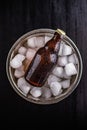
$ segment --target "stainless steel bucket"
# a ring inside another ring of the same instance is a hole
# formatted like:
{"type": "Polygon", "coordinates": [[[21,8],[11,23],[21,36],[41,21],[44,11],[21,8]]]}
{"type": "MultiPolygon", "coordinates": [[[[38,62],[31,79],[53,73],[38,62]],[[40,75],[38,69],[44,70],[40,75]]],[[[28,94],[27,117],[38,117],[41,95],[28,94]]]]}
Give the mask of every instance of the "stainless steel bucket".
{"type": "Polygon", "coordinates": [[[15,82],[13,73],[11,68],[9,64],[11,59],[12,59],[12,56],[13,58],[15,48],[16,48],[22,45],[24,41],[26,41],[29,37],[34,36],[45,35],[49,36],[53,36],[54,32],[54,30],[50,29],[36,29],[38,30],[34,30],[29,32],[25,34],[16,41],[10,50],[7,57],[6,65],[6,69],[7,75],[12,87],[13,87],[13,88],[18,94],[19,95],[26,100],[30,102],[32,102],[38,104],[50,104],[57,103],[62,100],[64,99],[72,93],[79,83],[81,78],[82,74],[83,67],[82,60],[80,53],[74,42],[66,35],[65,35],[63,39],[64,39],[65,42],[74,48],[74,50],[78,57],[79,62],[78,67],[78,73],[72,85],[62,94],[56,97],[52,97],[48,100],[43,100],[45,99],[39,100],[37,100],[31,96],[30,97],[26,97],[22,91],[18,88],[16,82],[15,82]]]}

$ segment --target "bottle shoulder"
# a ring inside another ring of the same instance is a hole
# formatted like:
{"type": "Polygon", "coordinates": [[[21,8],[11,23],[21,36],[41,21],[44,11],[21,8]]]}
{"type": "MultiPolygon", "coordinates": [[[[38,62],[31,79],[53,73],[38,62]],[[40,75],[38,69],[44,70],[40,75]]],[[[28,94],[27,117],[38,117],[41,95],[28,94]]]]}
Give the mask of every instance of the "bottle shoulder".
{"type": "Polygon", "coordinates": [[[53,52],[54,50],[54,52],[58,52],[60,47],[60,41],[57,42],[52,40],[48,42],[47,43],[45,46],[46,49],[48,49],[53,52]]]}
{"type": "Polygon", "coordinates": [[[38,49],[37,52],[39,54],[45,53],[45,47],[42,47],[38,49]]]}

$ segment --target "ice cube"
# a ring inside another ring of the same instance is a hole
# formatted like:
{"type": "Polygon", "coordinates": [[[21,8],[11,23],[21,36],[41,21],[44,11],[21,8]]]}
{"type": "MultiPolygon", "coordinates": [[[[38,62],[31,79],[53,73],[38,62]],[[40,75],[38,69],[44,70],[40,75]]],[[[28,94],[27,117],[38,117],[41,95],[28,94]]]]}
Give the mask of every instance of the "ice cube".
{"type": "Polygon", "coordinates": [[[35,55],[36,51],[33,49],[31,49],[29,48],[26,53],[26,58],[31,61],[35,55]]]}
{"type": "Polygon", "coordinates": [[[76,63],[75,60],[74,54],[73,54],[69,56],[68,59],[69,63],[74,63],[75,64],[76,63]]]}
{"type": "Polygon", "coordinates": [[[51,90],[53,95],[56,96],[58,96],[60,93],[62,87],[60,83],[58,82],[52,82],[50,85],[51,90]]]}
{"type": "Polygon", "coordinates": [[[50,74],[47,80],[48,81],[48,85],[52,84],[50,83],[56,81],[61,81],[61,79],[57,77],[56,76],[51,74],[51,76],[50,74]]]}
{"type": "Polygon", "coordinates": [[[30,84],[26,81],[24,77],[22,77],[17,80],[17,85],[19,88],[24,85],[25,86],[30,86],[30,84]]]}
{"type": "Polygon", "coordinates": [[[63,46],[62,55],[64,56],[72,54],[72,48],[68,45],[64,44],[63,46]]]}
{"type": "Polygon", "coordinates": [[[19,68],[22,64],[22,62],[25,58],[25,56],[20,54],[17,54],[10,62],[10,66],[13,68],[19,68]]]}
{"type": "Polygon", "coordinates": [[[17,60],[18,59],[12,59],[10,62],[10,66],[13,68],[17,68],[21,66],[22,64],[22,62],[17,60]]]}
{"type": "Polygon", "coordinates": [[[16,69],[14,73],[14,76],[17,78],[23,77],[22,76],[26,73],[22,70],[16,69]]]}
{"type": "Polygon", "coordinates": [[[35,87],[33,87],[30,92],[30,93],[32,96],[38,98],[36,97],[40,97],[42,93],[41,88],[35,87]]]}
{"type": "Polygon", "coordinates": [[[66,72],[65,71],[64,69],[63,78],[66,79],[70,79],[71,77],[72,76],[67,76],[66,72]]]}
{"type": "Polygon", "coordinates": [[[23,60],[24,62],[25,56],[21,54],[17,54],[14,58],[17,58],[17,60],[22,62],[23,60]]]}
{"type": "Polygon", "coordinates": [[[31,87],[31,85],[27,83],[23,77],[22,77],[18,79],[17,84],[18,88],[25,94],[27,95],[31,87]]]}
{"type": "Polygon", "coordinates": [[[47,99],[51,97],[52,95],[51,90],[48,88],[44,88],[43,91],[43,95],[41,96],[47,99]]]}
{"type": "Polygon", "coordinates": [[[47,43],[51,38],[52,37],[46,36],[45,37],[45,43],[47,43]]]}
{"type": "Polygon", "coordinates": [[[60,47],[58,54],[60,56],[62,56],[63,46],[65,43],[62,41],[61,40],[60,47]]]}
{"type": "Polygon", "coordinates": [[[37,36],[39,37],[36,37],[36,47],[40,47],[44,46],[45,42],[45,38],[43,36],[41,37],[37,36]]]}
{"type": "Polygon", "coordinates": [[[61,66],[65,66],[68,62],[67,56],[61,56],[63,57],[59,57],[58,60],[58,65],[61,66]]]}
{"type": "Polygon", "coordinates": [[[70,80],[65,80],[61,82],[62,87],[65,89],[70,87],[70,80]]]}
{"type": "Polygon", "coordinates": [[[68,59],[69,63],[71,63],[78,64],[78,60],[76,54],[73,54],[69,56],[68,59]]]}
{"type": "Polygon", "coordinates": [[[20,87],[20,89],[26,96],[29,92],[30,88],[30,86],[29,86],[24,85],[20,87]]]}
{"type": "Polygon", "coordinates": [[[61,67],[55,67],[53,70],[53,74],[59,77],[59,78],[63,78],[63,68],[61,67]]]}
{"type": "Polygon", "coordinates": [[[18,50],[18,54],[19,53],[23,55],[25,55],[27,50],[25,47],[21,46],[18,50]]]}
{"type": "Polygon", "coordinates": [[[68,63],[65,67],[65,71],[68,77],[69,76],[76,75],[77,73],[77,71],[75,65],[72,63],[68,63]]]}
{"type": "Polygon", "coordinates": [[[33,38],[29,38],[27,41],[27,43],[28,47],[35,48],[36,46],[36,37],[31,37],[33,38]]]}

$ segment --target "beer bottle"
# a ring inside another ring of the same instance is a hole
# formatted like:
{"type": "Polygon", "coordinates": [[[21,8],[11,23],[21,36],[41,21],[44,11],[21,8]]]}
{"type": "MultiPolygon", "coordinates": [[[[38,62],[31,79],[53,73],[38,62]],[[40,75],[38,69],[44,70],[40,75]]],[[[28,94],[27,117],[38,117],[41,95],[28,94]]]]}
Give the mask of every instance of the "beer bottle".
{"type": "Polygon", "coordinates": [[[50,40],[46,43],[44,47],[40,48],[36,53],[27,70],[25,74],[25,78],[28,83],[34,86],[39,87],[43,86],[50,73],[56,64],[57,62],[58,56],[59,46],[60,48],[61,35],[65,33],[62,30],[58,29],[57,29],[54,34],[54,35],[51,40],[50,40]]]}

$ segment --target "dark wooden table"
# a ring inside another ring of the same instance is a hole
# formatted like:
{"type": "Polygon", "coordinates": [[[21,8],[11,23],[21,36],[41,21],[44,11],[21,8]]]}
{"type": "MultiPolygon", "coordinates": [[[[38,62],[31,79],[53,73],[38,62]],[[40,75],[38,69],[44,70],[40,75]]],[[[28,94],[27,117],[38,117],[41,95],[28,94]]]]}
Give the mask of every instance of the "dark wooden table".
{"type": "Polygon", "coordinates": [[[33,0],[27,0],[23,1],[21,0],[15,1],[17,0],[9,2],[2,1],[2,3],[0,3],[0,104],[1,112],[0,116],[1,120],[6,121],[9,123],[12,122],[16,125],[19,121],[24,122],[22,121],[28,122],[26,126],[30,125],[33,121],[34,123],[37,121],[43,124],[51,126],[53,125],[52,123],[54,122],[54,127],[64,122],[67,122],[66,128],[69,122],[70,123],[71,123],[78,126],[82,125],[86,125],[87,113],[87,59],[87,7],[87,0],[33,0]],[[59,103],[52,105],[48,105],[44,106],[38,105],[33,104],[26,101],[17,95],[12,88],[7,78],[5,67],[6,60],[9,50],[13,44],[19,37],[25,33],[34,29],[38,29],[39,28],[49,28],[54,29],[59,28],[64,30],[71,39],[75,42],[81,53],[83,61],[84,68],[83,71],[83,75],[81,80],[77,88],[76,89],[70,96],[59,103]]]}

